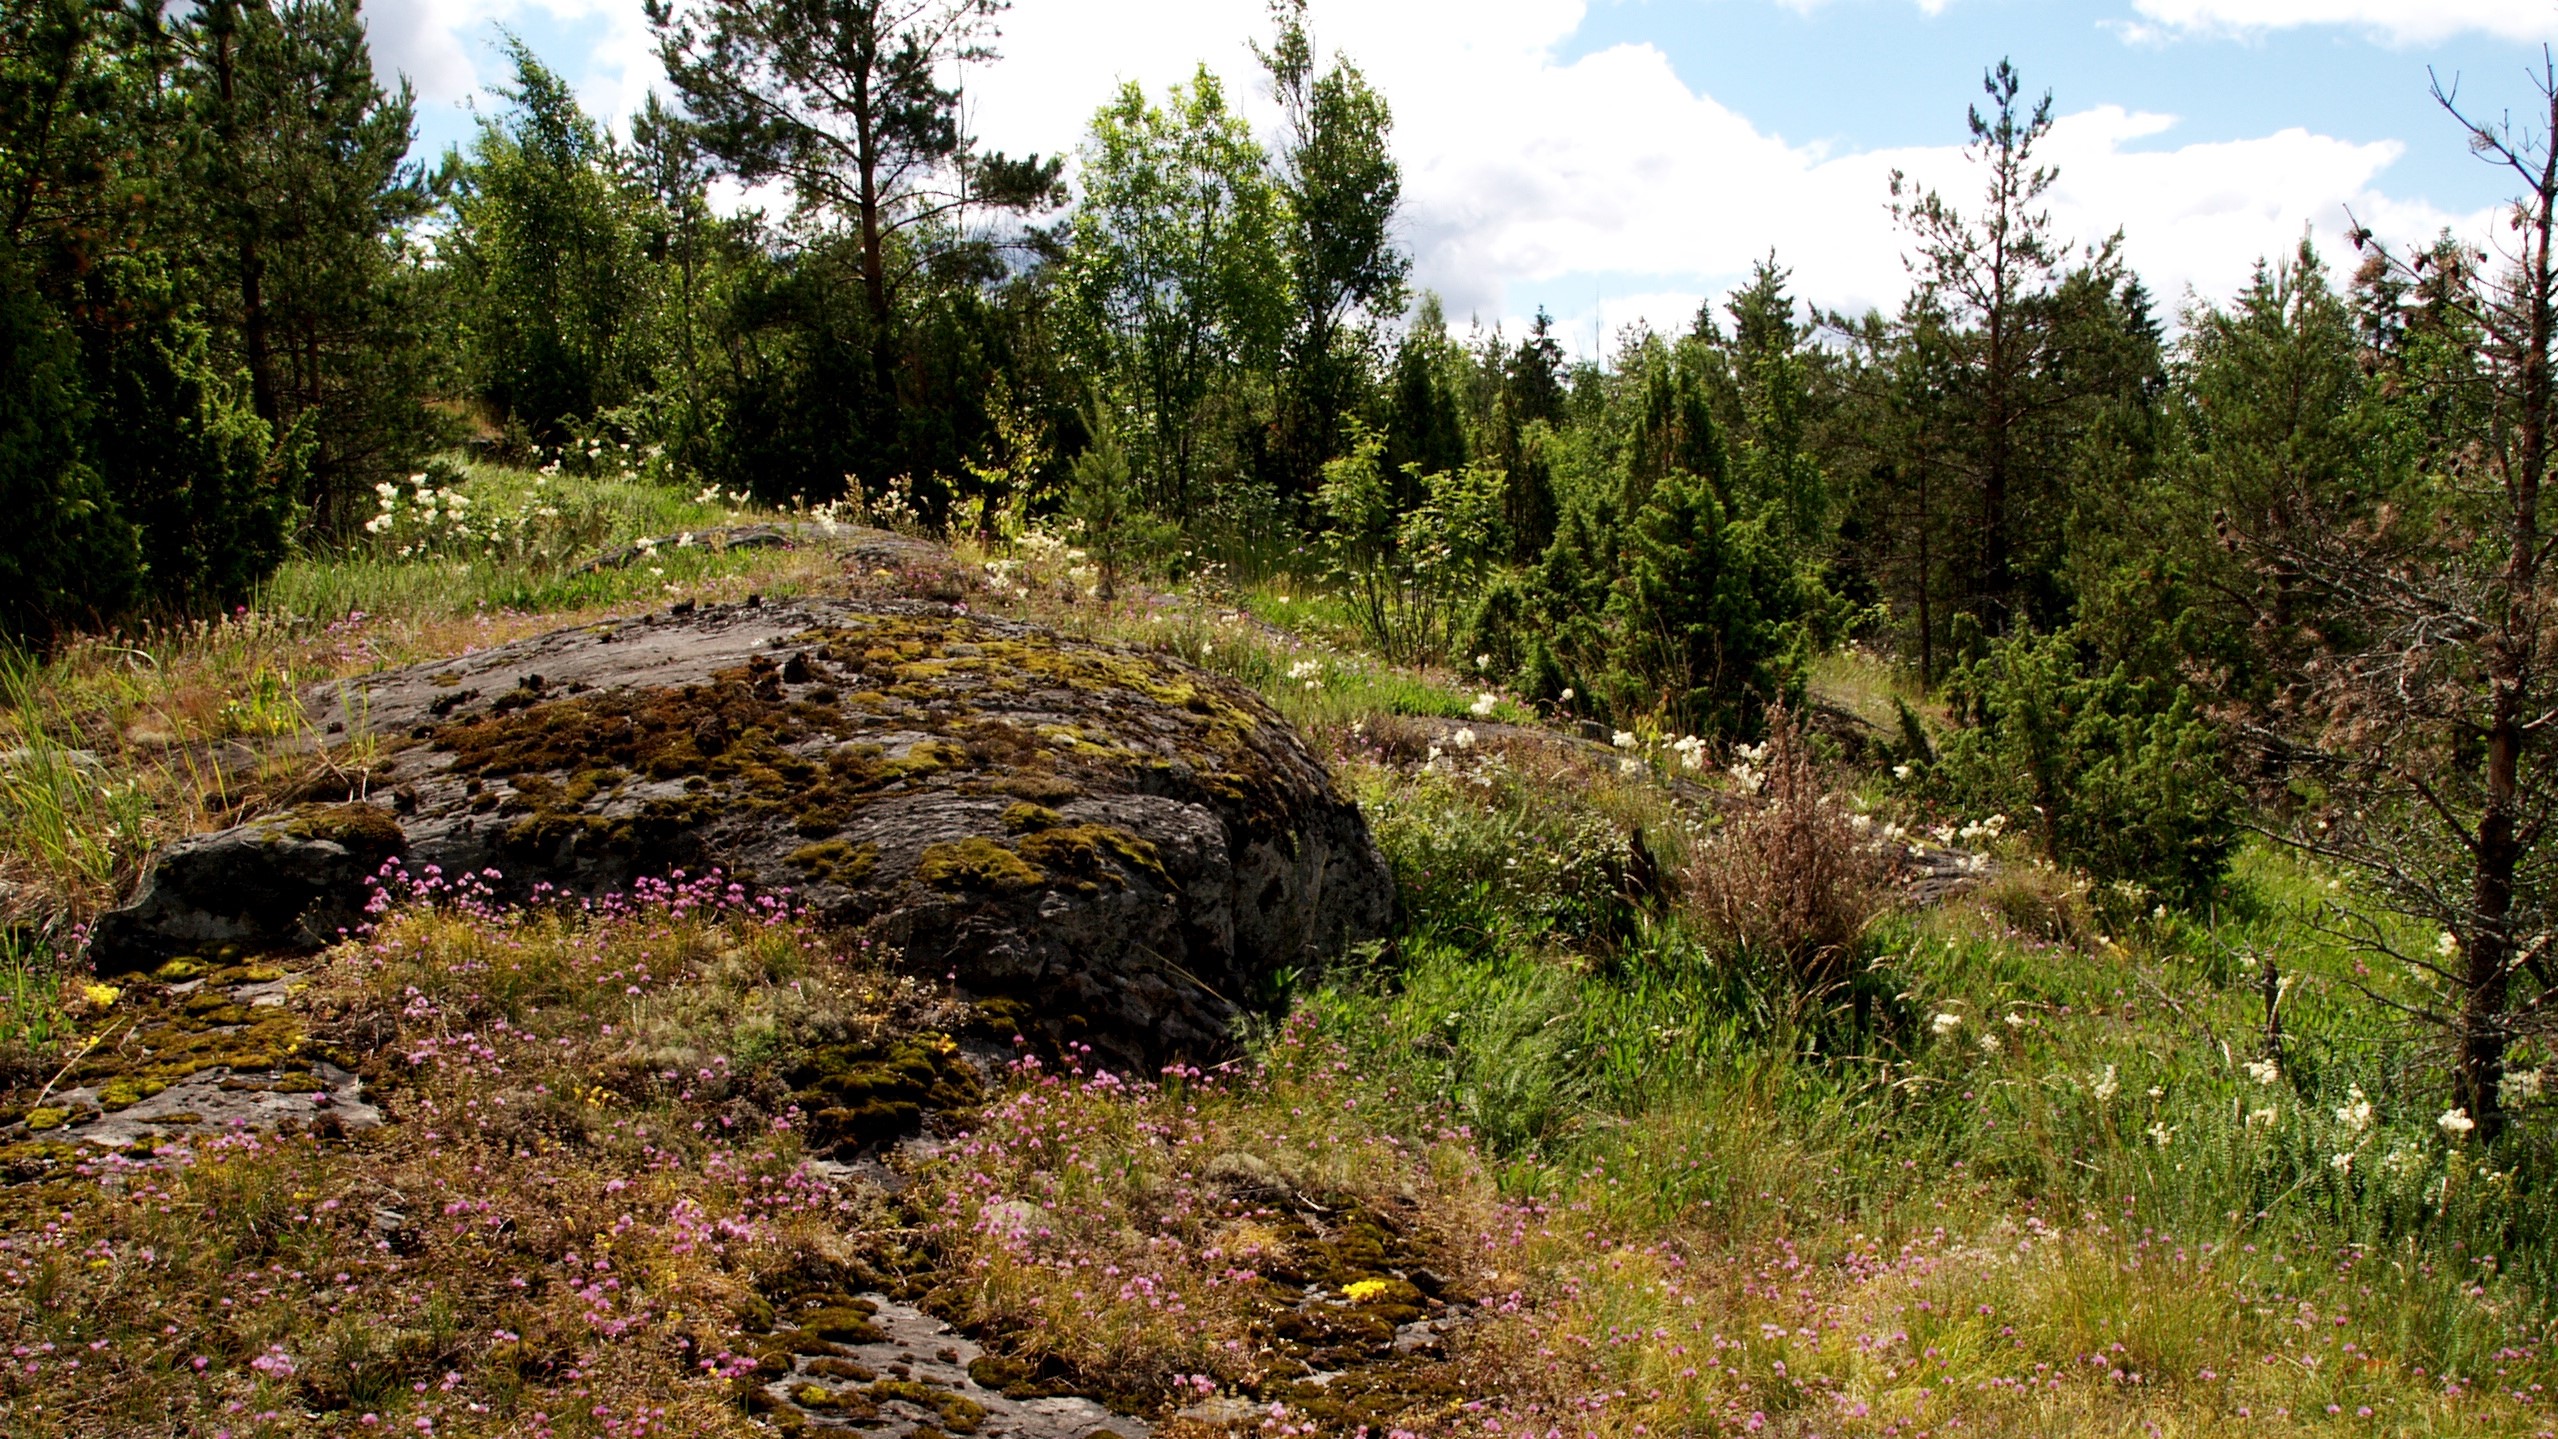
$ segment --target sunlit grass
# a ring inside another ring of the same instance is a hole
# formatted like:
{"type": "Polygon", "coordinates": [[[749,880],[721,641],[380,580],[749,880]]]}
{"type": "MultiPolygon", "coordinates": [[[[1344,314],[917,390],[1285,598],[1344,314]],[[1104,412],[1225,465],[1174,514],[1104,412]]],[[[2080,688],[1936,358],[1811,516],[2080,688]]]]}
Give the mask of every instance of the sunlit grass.
{"type": "MultiPolygon", "coordinates": [[[[2041,868],[2011,835],[1996,880],[1942,906],[1886,916],[1858,956],[1865,1008],[1808,1013],[1706,938],[1677,890],[1635,893],[1632,836],[1674,874],[1717,820],[1713,797],[1672,770],[1582,744],[1457,746],[1454,727],[1535,722],[1514,699],[1364,656],[1338,603],[1283,578],[1100,602],[1059,574],[1039,574],[995,608],[1173,654],[1257,688],[1333,757],[1397,872],[1408,914],[1395,943],[1294,978],[1295,1017],[1256,1032],[1250,1063],[1158,1086],[1026,1066],[918,1180],[909,1211],[859,1222],[931,1240],[906,1258],[949,1317],[1000,1326],[1020,1347],[1166,1402],[1203,1378],[1232,1394],[1268,1380],[1261,1311],[1226,1286],[1272,1216],[1228,1212],[1209,1170],[1264,1166],[1313,1203],[1401,1214],[1491,1312],[1455,1359],[1477,1404],[1429,1432],[1600,1435],[2534,1435],[2555,1432],[2558,1164],[2540,1112],[2491,1152],[2441,1126],[2441,1058],[2366,991],[2398,992],[2318,921],[2336,877],[2270,846],[2243,851],[2227,894],[2197,914],[2170,913],[2041,868]]],[[[86,1208],[42,1260],[9,1259],[25,1295],[9,1322],[64,1354],[106,1337],[117,1355],[0,1390],[0,1410],[46,1434],[114,1362],[137,1398],[206,1417],[234,1402],[297,1434],[306,1393],[248,1365],[272,1343],[345,1361],[387,1423],[436,1414],[440,1432],[601,1432],[590,1409],[667,1408],[682,1432],[747,1432],[731,1396],[636,1347],[596,1349],[575,1407],[550,1388],[585,1321],[566,1289],[500,1293],[487,1252],[456,1242],[375,1270],[369,1236],[321,1217],[387,1183],[504,1195],[518,1265],[632,1218],[626,1248],[668,1316],[743,1309],[736,1274],[677,1252],[678,1214],[746,1215],[739,1190],[686,1168],[719,1148],[692,1127],[771,1109],[771,1091],[722,1090],[717,1111],[650,1077],[770,1063],[835,1023],[803,1008],[813,978],[886,982],[780,930],[594,925],[450,912],[404,917],[390,946],[343,957],[316,998],[405,1042],[498,1034],[506,1067],[436,1058],[415,1089],[470,1125],[411,1122],[362,1164],[296,1144],[246,1148],[152,1182],[132,1208],[86,1208]],[[477,1328],[523,1333],[538,1319],[559,1346],[545,1371],[477,1328]],[[90,1273],[79,1243],[183,1257],[90,1273]],[[246,1272],[271,1294],[233,1316],[212,1301],[246,1272]],[[498,1142],[485,1132],[499,1098],[536,1122],[498,1142]],[[141,1360],[154,1325],[184,1321],[166,1356],[141,1360]]],[[[77,1043],[44,923],[93,910],[156,844],[234,802],[200,757],[213,746],[292,736],[295,688],[677,597],[788,593],[830,578],[799,556],[678,551],[592,573],[554,556],[349,556],[296,560],[244,615],[72,645],[7,695],[15,766],[0,777],[6,860],[45,905],[0,946],[0,1046],[77,1043]]],[[[722,521],[725,508],[611,482],[589,490],[597,544],[722,521]]],[[[1889,731],[1903,679],[1853,655],[1823,663],[1813,693],[1889,731]]],[[[787,1266],[851,1233],[845,1216],[794,1211],[752,1263],[787,1266]]],[[[730,1146],[759,1177],[801,1172],[785,1133],[730,1146]]],[[[480,471],[493,505],[526,503],[537,476],[480,471]]]]}

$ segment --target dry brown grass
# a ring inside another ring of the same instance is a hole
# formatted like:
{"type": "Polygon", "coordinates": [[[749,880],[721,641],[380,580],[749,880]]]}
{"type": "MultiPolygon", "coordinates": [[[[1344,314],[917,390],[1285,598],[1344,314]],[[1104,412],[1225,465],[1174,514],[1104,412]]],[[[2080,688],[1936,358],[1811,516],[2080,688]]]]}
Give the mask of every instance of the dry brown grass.
{"type": "Polygon", "coordinates": [[[1757,777],[1757,791],[1723,827],[1698,846],[1688,874],[1694,909],[1719,949],[1734,957],[1781,967],[1794,994],[1816,1003],[1844,984],[1857,947],[1886,902],[1890,875],[1887,858],[1856,828],[1844,800],[1829,790],[1795,718],[1780,708],[1773,713],[1765,746],[1745,752],[1739,764],[1757,777]]]}

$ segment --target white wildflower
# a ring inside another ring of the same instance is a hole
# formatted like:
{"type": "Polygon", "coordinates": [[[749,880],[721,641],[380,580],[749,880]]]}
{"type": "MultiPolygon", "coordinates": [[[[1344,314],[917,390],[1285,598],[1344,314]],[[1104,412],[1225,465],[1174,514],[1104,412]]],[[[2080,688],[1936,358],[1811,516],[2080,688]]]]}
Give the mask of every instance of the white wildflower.
{"type": "Polygon", "coordinates": [[[1621,731],[1616,731],[1613,736],[1613,747],[1622,750],[1633,750],[1639,742],[1637,736],[1631,732],[1621,731]]]}
{"type": "Polygon", "coordinates": [[[2271,1106],[2250,1111],[2245,1122],[2248,1128],[2272,1128],[2279,1120],[2279,1108],[2271,1106]]]}
{"type": "Polygon", "coordinates": [[[2154,1102],[2165,1099],[2165,1092],[2162,1087],[2152,1086],[2146,1092],[2146,1097],[2154,1102]]]}
{"type": "Polygon", "coordinates": [[[2030,1022],[2019,1012],[2011,1011],[2004,1018],[2004,1023],[2012,1029],[2022,1029],[2030,1022]]]}
{"type": "Polygon", "coordinates": [[[1470,708],[1470,712],[1475,718],[1482,719],[1490,718],[1494,713],[1499,702],[1497,694],[1488,692],[1479,693],[1470,708]]]}
{"type": "Polygon", "coordinates": [[[2146,1132],[2156,1147],[2163,1148],[2168,1147],[2176,1131],[2160,1123],[2154,1123],[2146,1132]]]}
{"type": "Polygon", "coordinates": [[[2269,1086],[2275,1084],[2281,1075],[2278,1064],[2270,1059],[2248,1062],[2244,1067],[2249,1076],[2261,1086],[2269,1086]]]}
{"type": "Polygon", "coordinates": [[[1628,758],[1621,758],[1618,762],[1618,768],[1621,775],[1629,777],[1640,775],[1644,772],[1644,767],[1640,761],[1628,758]]]}
{"type": "Polygon", "coordinates": [[[1293,664],[1288,671],[1288,679],[1301,682],[1315,679],[1322,673],[1323,667],[1321,660],[1308,659],[1293,664]]]}
{"type": "Polygon", "coordinates": [[[1963,1021],[1960,1015],[1948,1012],[1940,1012],[1933,1017],[1932,1024],[1933,1032],[1939,1037],[1948,1036],[1960,1027],[1963,1021]]]}
{"type": "Polygon", "coordinates": [[[2437,1127],[2447,1136],[2456,1142],[2475,1130],[2476,1124],[2464,1107],[2455,1107],[2446,1112],[2437,1119],[2437,1127]]]}
{"type": "Polygon", "coordinates": [[[1706,741],[1696,736],[1690,735],[1682,738],[1674,744],[1673,748],[1678,755],[1682,768],[1691,771],[1697,771],[1703,768],[1707,746],[1706,741]]]}
{"type": "Polygon", "coordinates": [[[2515,1106],[2539,1100],[2544,1093],[2544,1076],[2541,1070],[2523,1070],[2506,1074],[2500,1084],[2500,1098],[2506,1106],[2515,1106]]]}
{"type": "Polygon", "coordinates": [[[1904,781],[1909,780],[1914,772],[1914,767],[1910,764],[1905,763],[1894,766],[1892,773],[1897,780],[1904,781]]]}
{"type": "Polygon", "coordinates": [[[1470,750],[1477,742],[1477,736],[1471,728],[1460,728],[1452,737],[1452,742],[1458,750],[1470,750]]]}
{"type": "Polygon", "coordinates": [[[1488,672],[1492,664],[1492,656],[1488,654],[1480,654],[1475,657],[1475,666],[1479,672],[1488,672]]]}
{"type": "Polygon", "coordinates": [[[1978,1040],[1978,1045],[1985,1054],[1996,1055],[2003,1051],[2004,1044],[2000,1037],[1991,1033],[1983,1033],[1978,1040]]]}
{"type": "Polygon", "coordinates": [[[2438,934],[2435,944],[2437,955],[2447,959],[2456,956],[2460,949],[2460,941],[2456,935],[2447,931],[2438,934]]]}
{"type": "Polygon", "coordinates": [[[1568,704],[1576,698],[1575,691],[1568,687],[1559,694],[1558,702],[1568,704]]]}
{"type": "Polygon", "coordinates": [[[2350,1132],[2360,1133],[2370,1128],[2373,1122],[2374,1109],[2359,1086],[2349,1088],[2349,1103],[2334,1110],[2336,1120],[2350,1132]]]}
{"type": "Polygon", "coordinates": [[[2108,1103],[2118,1095],[2120,1087],[2116,1066],[2108,1064],[2093,1086],[2094,1097],[2101,1103],[2108,1103]]]}
{"type": "Polygon", "coordinates": [[[2351,1152],[2344,1152],[2333,1155],[2330,1161],[2331,1168],[2340,1172],[2349,1172],[2353,1166],[2355,1155],[2351,1152]]]}

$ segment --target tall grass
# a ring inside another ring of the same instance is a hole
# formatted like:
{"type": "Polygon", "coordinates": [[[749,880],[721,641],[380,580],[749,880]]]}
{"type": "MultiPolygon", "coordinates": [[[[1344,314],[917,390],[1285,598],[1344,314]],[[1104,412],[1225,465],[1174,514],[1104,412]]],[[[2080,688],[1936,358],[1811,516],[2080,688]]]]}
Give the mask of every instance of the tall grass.
{"type": "MultiPolygon", "coordinates": [[[[1844,1236],[1988,1235],[2042,1222],[2082,1236],[2036,1264],[1933,1267],[1946,1313],[1987,1306],[2035,1319],[2029,1349],[2073,1364],[2117,1341],[2193,1372],[2282,1351],[2286,1335],[2255,1317],[2263,1305],[2351,1314],[2358,1352],[2390,1355],[2393,1403],[2411,1403],[2406,1374],[2481,1376],[2533,1362],[2558,1318],[2558,1153],[2534,1131],[2487,1151],[2439,1126],[2439,1085],[2397,1021],[2361,991],[2376,982],[2308,919],[2323,884],[2277,853],[2249,854],[2239,901],[2215,917],[2153,916],[2075,945],[2013,926],[1999,904],[1968,902],[1886,916],[1854,955],[1861,982],[1883,998],[1861,1026],[1796,1014],[1785,985],[1737,960],[1680,913],[1609,932],[1531,921],[1574,904],[1569,867],[1543,862],[1574,822],[1600,817],[1586,793],[1519,782],[1502,803],[1442,774],[1375,771],[1362,794],[1407,892],[1406,966],[1384,983],[1345,980],[1312,1000],[1327,1033],[1359,1054],[1362,1071],[1472,1130],[1517,1201],[1586,1212],[1625,1242],[1756,1251],[1787,1236],[1850,1268],[1844,1236]],[[2285,975],[2281,1056],[2271,1059],[2257,961],[2271,954],[2285,975]],[[2155,1282],[2163,1252],[2203,1265],[2164,1287],[2155,1282]]],[[[1596,1334],[1622,1278],[1560,1251],[1596,1334]]],[[[2353,1412],[2377,1392],[2319,1375],[2314,1396],[2353,1412]]],[[[1973,1355],[1975,1382],[2010,1373],[2015,1349],[1973,1355]]],[[[1804,1349],[1790,1362],[1830,1364],[1842,1384],[1857,1366],[1804,1349]]]]}
{"type": "Polygon", "coordinates": [[[35,666],[20,657],[0,657],[0,724],[6,747],[0,747],[0,854],[22,882],[31,877],[53,891],[92,896],[112,892],[144,847],[151,802],[140,786],[117,774],[97,752],[77,746],[74,722],[38,680],[35,666]]]}

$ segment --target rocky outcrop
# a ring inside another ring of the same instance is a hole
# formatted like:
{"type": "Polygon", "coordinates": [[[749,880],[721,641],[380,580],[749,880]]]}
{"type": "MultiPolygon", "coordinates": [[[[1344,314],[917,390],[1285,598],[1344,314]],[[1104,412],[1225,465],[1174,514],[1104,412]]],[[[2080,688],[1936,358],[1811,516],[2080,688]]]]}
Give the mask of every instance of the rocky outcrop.
{"type": "Polygon", "coordinates": [[[104,918],[92,940],[101,973],[143,968],[183,954],[310,948],[359,923],[364,876],[394,855],[412,872],[481,873],[503,896],[600,893],[676,869],[712,869],[902,952],[906,964],[977,994],[1018,999],[1029,1022],[1132,1063],[1214,1052],[1278,977],[1387,930],[1392,882],[1358,812],[1288,725],[1247,689],[1154,654],[1094,644],[936,604],[815,601],[718,607],[566,631],[349,685],[319,703],[318,727],[343,746],[378,746],[364,794],[198,839],[168,853],[135,903],[104,918]]]}

